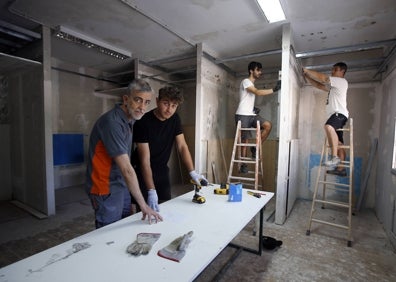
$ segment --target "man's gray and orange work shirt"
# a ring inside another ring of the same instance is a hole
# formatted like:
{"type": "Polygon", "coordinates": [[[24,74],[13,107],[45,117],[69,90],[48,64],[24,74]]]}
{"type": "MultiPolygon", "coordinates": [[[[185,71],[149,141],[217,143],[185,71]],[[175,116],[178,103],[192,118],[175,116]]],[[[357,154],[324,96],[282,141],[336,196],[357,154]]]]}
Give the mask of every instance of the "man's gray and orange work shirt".
{"type": "Polygon", "coordinates": [[[114,161],[114,157],[124,154],[130,155],[132,143],[132,122],[128,120],[126,115],[119,105],[116,105],[115,108],[102,115],[97,121],[94,126],[91,133],[89,144],[87,171],[87,192],[91,194],[100,195],[108,195],[112,189],[123,188],[127,188],[124,178],[119,168],[114,161]]]}

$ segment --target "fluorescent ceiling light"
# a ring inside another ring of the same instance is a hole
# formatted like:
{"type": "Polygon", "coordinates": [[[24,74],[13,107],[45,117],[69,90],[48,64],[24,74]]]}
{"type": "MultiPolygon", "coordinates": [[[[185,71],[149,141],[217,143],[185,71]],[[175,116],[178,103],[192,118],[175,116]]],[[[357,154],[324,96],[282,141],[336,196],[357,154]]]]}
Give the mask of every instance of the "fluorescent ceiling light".
{"type": "Polygon", "coordinates": [[[104,54],[123,60],[131,57],[131,52],[115,47],[109,44],[86,35],[63,26],[59,26],[56,31],[55,36],[59,38],[63,39],[67,41],[79,44],[87,48],[96,50],[104,54]]]}
{"type": "Polygon", "coordinates": [[[286,18],[282,7],[280,3],[280,0],[256,0],[262,11],[269,22],[270,23],[286,20],[286,18]]]}

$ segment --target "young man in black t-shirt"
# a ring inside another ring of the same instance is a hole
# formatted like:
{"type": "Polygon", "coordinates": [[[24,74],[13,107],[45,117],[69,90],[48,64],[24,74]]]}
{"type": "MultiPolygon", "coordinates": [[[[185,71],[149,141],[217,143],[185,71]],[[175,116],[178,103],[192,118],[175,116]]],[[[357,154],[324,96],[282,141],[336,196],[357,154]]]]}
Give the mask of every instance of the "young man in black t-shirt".
{"type": "Polygon", "coordinates": [[[191,155],[183,134],[180,118],[176,111],[178,107],[183,101],[183,97],[179,89],[172,87],[164,87],[159,90],[159,95],[156,101],[158,107],[145,114],[142,119],[136,122],[133,129],[134,135],[134,141],[137,147],[133,154],[134,163],[133,164],[137,173],[142,193],[147,200],[149,206],[159,212],[158,204],[171,199],[171,192],[168,163],[174,142],[176,142],[176,146],[179,154],[191,177],[197,183],[206,179],[195,171],[191,155]]]}

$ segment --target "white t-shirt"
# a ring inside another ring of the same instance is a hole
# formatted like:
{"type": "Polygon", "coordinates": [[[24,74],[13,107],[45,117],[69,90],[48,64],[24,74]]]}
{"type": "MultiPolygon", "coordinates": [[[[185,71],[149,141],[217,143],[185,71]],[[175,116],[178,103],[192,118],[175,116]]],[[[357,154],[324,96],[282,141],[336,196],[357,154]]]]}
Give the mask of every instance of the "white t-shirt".
{"type": "Polygon", "coordinates": [[[254,85],[252,81],[247,78],[241,81],[239,93],[240,98],[238,107],[236,113],[237,115],[241,115],[254,116],[257,114],[254,114],[253,110],[255,102],[255,94],[252,93],[248,91],[247,92],[247,88],[254,85]]]}
{"type": "Polygon", "coordinates": [[[348,83],[346,79],[344,78],[330,76],[330,83],[331,87],[328,96],[328,101],[326,105],[326,112],[329,118],[333,113],[339,113],[343,114],[347,118],[349,117],[349,113],[347,109],[347,97],[348,83]]]}

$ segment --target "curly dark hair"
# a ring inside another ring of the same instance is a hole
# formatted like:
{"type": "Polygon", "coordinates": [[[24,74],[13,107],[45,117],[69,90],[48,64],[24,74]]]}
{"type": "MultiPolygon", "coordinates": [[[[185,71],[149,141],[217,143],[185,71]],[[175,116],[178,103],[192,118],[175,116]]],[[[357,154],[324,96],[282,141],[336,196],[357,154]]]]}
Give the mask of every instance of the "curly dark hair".
{"type": "Polygon", "coordinates": [[[167,99],[171,101],[176,102],[179,104],[182,104],[184,100],[183,94],[181,92],[177,87],[173,87],[167,86],[169,87],[164,87],[159,90],[159,94],[158,99],[160,100],[167,99]]]}

